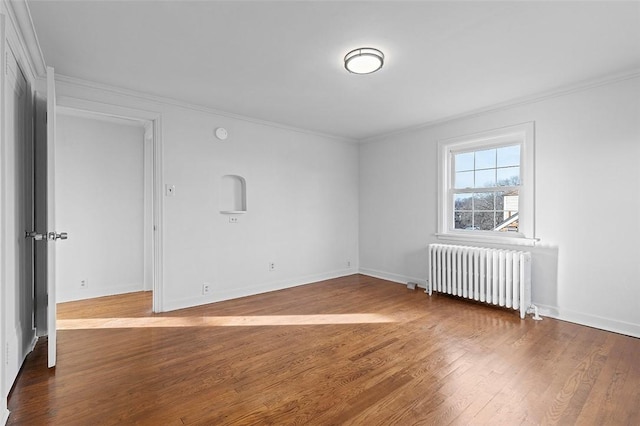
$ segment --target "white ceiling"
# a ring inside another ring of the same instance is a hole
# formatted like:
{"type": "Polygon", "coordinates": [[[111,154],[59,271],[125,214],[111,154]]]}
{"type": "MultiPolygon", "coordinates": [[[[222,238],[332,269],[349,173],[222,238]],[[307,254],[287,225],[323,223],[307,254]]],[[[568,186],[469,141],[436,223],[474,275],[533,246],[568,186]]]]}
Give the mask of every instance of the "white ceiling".
{"type": "Polygon", "coordinates": [[[60,74],[179,100],[223,111],[328,134],[359,139],[438,120],[608,74],[640,69],[640,2],[503,2],[422,2],[376,1],[372,2],[256,1],[31,1],[27,1],[45,60],[60,74]],[[343,68],[342,58],[351,49],[370,46],[383,50],[387,60],[382,70],[372,75],[352,75],[343,68]]]}

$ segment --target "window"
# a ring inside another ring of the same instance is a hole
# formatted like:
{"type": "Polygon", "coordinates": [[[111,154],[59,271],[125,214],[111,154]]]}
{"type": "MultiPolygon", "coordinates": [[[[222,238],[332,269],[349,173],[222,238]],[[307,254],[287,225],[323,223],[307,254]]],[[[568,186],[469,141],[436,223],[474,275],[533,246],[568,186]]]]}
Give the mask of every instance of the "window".
{"type": "Polygon", "coordinates": [[[440,176],[439,237],[475,240],[492,240],[496,241],[509,238],[511,243],[528,244],[533,242],[534,233],[533,224],[533,122],[469,136],[441,141],[439,146],[441,171],[440,176]]]}

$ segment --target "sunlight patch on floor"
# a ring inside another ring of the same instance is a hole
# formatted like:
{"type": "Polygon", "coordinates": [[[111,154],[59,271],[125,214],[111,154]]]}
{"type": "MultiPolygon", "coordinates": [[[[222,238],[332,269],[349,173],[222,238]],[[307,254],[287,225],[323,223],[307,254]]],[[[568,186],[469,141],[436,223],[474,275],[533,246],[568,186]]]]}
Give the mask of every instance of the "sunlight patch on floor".
{"type": "Polygon", "coordinates": [[[396,322],[397,320],[386,315],[362,313],[358,314],[331,314],[309,315],[284,315],[262,316],[216,316],[194,317],[155,317],[133,318],[101,318],[79,319],[57,319],[57,330],[104,329],[131,328],[209,327],[230,326],[265,326],[288,325],[329,325],[375,323],[387,323],[396,322]]]}

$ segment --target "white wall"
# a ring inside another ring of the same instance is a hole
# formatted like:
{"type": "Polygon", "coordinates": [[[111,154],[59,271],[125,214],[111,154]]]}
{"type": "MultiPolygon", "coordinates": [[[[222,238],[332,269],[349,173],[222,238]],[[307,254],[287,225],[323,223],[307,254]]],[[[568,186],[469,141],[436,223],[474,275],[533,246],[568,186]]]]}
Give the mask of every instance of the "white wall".
{"type": "Polygon", "coordinates": [[[640,265],[638,261],[640,234],[640,166],[640,77],[632,78],[424,128],[404,132],[365,142],[360,149],[360,265],[363,272],[400,281],[415,280],[425,282],[427,275],[427,244],[436,242],[437,212],[437,141],[534,120],[536,136],[536,194],[535,225],[540,242],[533,250],[533,300],[547,314],[571,321],[640,336],[640,265]]]}
{"type": "Polygon", "coordinates": [[[68,232],[70,238],[57,245],[56,280],[58,302],[68,301],[143,290],[143,227],[144,197],[143,186],[144,166],[143,155],[144,129],[142,123],[59,114],[57,123],[56,154],[56,232],[68,232]],[[82,279],[88,284],[81,288],[82,279]]]}
{"type": "Polygon", "coordinates": [[[357,146],[317,136],[190,111],[173,111],[163,117],[164,134],[165,183],[176,186],[176,195],[165,199],[165,215],[166,307],[173,308],[261,292],[354,272],[355,268],[346,268],[349,260],[354,267],[357,257],[357,146]],[[227,208],[220,203],[222,178],[226,175],[240,175],[246,180],[247,200],[247,213],[238,217],[238,223],[229,223],[229,216],[219,212],[227,208]],[[221,142],[213,137],[213,129],[221,125],[230,131],[229,139],[221,142]],[[206,282],[212,284],[211,297],[201,296],[202,284],[206,282]],[[268,262],[275,262],[275,271],[269,271],[268,262]]]}
{"type": "Polygon", "coordinates": [[[164,198],[164,266],[163,309],[168,310],[283,288],[356,272],[358,253],[358,146],[352,142],[254,121],[220,115],[210,111],[132,96],[62,80],[56,85],[61,102],[68,97],[160,113],[162,123],[163,165],[163,185],[175,185],[175,196],[164,198]],[[229,216],[220,214],[220,185],[224,175],[239,175],[246,179],[248,213],[238,216],[238,223],[229,223],[229,216]],[[230,136],[225,142],[216,139],[213,132],[218,126],[227,128],[230,136]],[[203,283],[211,284],[211,294],[202,295],[203,283]],[[275,271],[269,271],[269,262],[275,262],[275,271]]]}

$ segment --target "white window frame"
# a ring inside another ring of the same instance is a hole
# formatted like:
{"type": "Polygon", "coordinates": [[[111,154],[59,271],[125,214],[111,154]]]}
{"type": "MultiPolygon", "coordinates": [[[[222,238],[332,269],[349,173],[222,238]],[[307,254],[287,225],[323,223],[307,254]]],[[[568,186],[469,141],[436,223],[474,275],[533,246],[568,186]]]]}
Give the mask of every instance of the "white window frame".
{"type": "Polygon", "coordinates": [[[437,238],[445,240],[496,243],[515,245],[534,245],[537,240],[535,236],[534,203],[535,187],[534,162],[535,158],[534,139],[534,121],[469,135],[442,140],[438,142],[438,162],[439,166],[438,181],[438,229],[437,238]],[[519,207],[518,211],[519,231],[506,233],[493,231],[469,230],[455,229],[453,207],[454,178],[453,174],[454,170],[453,155],[462,151],[473,151],[520,144],[521,149],[520,168],[519,207]]]}

